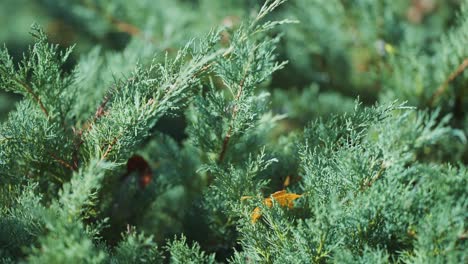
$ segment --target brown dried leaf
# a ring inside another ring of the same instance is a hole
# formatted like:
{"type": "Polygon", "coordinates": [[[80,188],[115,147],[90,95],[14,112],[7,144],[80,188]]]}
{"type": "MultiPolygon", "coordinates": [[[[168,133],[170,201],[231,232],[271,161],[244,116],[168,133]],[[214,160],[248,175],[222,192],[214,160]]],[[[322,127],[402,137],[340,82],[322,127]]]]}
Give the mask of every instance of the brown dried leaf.
{"type": "MultiPolygon", "coordinates": [[[[273,198],[280,206],[285,207],[292,209],[294,206],[294,200],[303,196],[298,194],[293,193],[289,193],[285,190],[281,190],[274,193],[269,197],[264,199],[264,204],[268,207],[272,207],[273,205],[273,198]]],[[[253,211],[251,215],[251,221],[252,223],[256,223],[261,216],[261,209],[257,206],[253,211]]],[[[240,199],[244,200],[252,198],[251,196],[244,196],[240,199]]]]}

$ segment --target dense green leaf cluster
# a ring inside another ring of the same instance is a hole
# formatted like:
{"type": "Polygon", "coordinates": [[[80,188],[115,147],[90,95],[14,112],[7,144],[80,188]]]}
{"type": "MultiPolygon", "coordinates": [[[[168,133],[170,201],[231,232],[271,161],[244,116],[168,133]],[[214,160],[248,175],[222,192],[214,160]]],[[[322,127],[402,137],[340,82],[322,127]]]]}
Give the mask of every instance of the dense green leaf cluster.
{"type": "MultiPolygon", "coordinates": [[[[393,1],[289,0],[242,1],[194,0],[79,1],[19,0],[25,5],[17,17],[29,18],[28,7],[43,10],[39,21],[49,21],[44,28],[34,24],[31,31],[35,42],[19,57],[17,47],[9,43],[0,50],[0,102],[14,99],[0,125],[0,262],[5,263],[424,263],[467,263],[468,161],[468,93],[468,2],[435,0],[393,1]],[[77,45],[67,49],[56,43],[77,45]]],[[[7,0],[0,7],[10,7],[13,1],[7,0]]]]}

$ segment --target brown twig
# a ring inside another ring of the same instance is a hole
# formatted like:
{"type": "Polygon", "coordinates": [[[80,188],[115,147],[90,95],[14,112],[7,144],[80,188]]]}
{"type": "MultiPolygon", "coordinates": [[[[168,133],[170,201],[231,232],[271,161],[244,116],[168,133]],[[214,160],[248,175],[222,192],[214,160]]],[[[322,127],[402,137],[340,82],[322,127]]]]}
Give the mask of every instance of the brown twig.
{"type": "Polygon", "coordinates": [[[108,20],[118,31],[126,33],[134,37],[138,37],[145,41],[155,44],[156,40],[152,37],[146,37],[146,39],[142,33],[142,30],[136,26],[126,22],[119,20],[112,16],[108,15],[109,16],[106,16],[108,20]]]}
{"type": "Polygon", "coordinates": [[[121,21],[120,21],[113,17],[110,17],[109,19],[114,26],[119,30],[133,36],[137,36],[141,34],[141,30],[135,26],[131,24],[121,21]]]}
{"type": "Polygon", "coordinates": [[[26,91],[32,95],[35,100],[39,105],[41,109],[48,118],[49,116],[49,114],[47,110],[44,105],[40,99],[38,95],[36,95],[30,86],[26,83],[18,79],[16,79],[16,82],[20,84],[26,91]]]}
{"type": "Polygon", "coordinates": [[[145,40],[149,40],[151,43],[155,43],[155,40],[152,38],[143,38],[142,30],[136,26],[124,21],[118,19],[112,15],[107,13],[103,14],[101,9],[93,3],[90,2],[90,1],[87,1],[83,2],[83,6],[84,5],[95,12],[102,15],[107,21],[115,27],[118,31],[126,33],[132,36],[139,37],[145,40]]]}
{"type": "MultiPolygon", "coordinates": [[[[223,141],[223,143],[220,154],[218,160],[220,164],[224,159],[229,143],[231,136],[234,123],[238,110],[239,110],[237,105],[234,105],[232,116],[228,131],[223,141]]],[[[238,101],[242,93],[246,77],[248,72],[248,68],[247,68],[241,81],[239,85],[239,89],[237,94],[234,101],[238,101]]]]}
{"type": "MultiPolygon", "coordinates": [[[[111,94],[109,93],[104,96],[103,100],[97,109],[95,113],[94,118],[92,122],[93,123],[94,123],[101,117],[105,114],[105,108],[107,104],[111,98],[111,94]]],[[[91,126],[89,126],[88,129],[89,130],[91,126]]]]}
{"type": "Polygon", "coordinates": [[[203,73],[214,65],[214,62],[210,63],[202,67],[199,71],[194,74],[194,77],[198,77],[203,73]]]}
{"type": "Polygon", "coordinates": [[[79,130],[74,128],[73,129],[75,136],[75,149],[72,156],[73,156],[73,166],[77,171],[78,167],[79,157],[78,155],[80,149],[83,142],[82,136],[84,131],[89,132],[92,128],[94,123],[101,117],[105,114],[105,108],[107,104],[111,98],[111,93],[109,93],[105,95],[103,100],[95,112],[93,119],[89,121],[80,129],[79,130]]]}
{"type": "Polygon", "coordinates": [[[231,135],[232,131],[232,126],[230,126],[228,131],[223,141],[223,143],[221,151],[219,156],[218,161],[220,163],[222,162],[225,156],[225,154],[227,150],[231,135]]]}
{"type": "Polygon", "coordinates": [[[371,187],[383,174],[384,170],[385,172],[386,166],[385,167],[384,162],[382,162],[379,170],[370,180],[370,181],[364,183],[364,184],[361,189],[364,190],[371,187]]]}
{"type": "Polygon", "coordinates": [[[74,143],[75,147],[73,153],[72,152],[73,165],[76,170],[78,169],[79,165],[79,151],[83,142],[82,136],[83,132],[83,130],[77,130],[73,127],[72,129],[74,133],[75,137],[74,138],[74,143]]]}
{"type": "MultiPolygon", "coordinates": [[[[199,75],[208,70],[216,64],[216,62],[214,61],[210,63],[203,66],[199,71],[194,74],[194,77],[199,77],[199,75]]],[[[227,57],[232,52],[232,48],[228,48],[222,55],[223,57],[227,57]]]]}
{"type": "Polygon", "coordinates": [[[431,106],[435,103],[436,99],[444,93],[447,89],[449,84],[457,77],[467,68],[468,68],[468,58],[466,58],[456,69],[456,70],[451,73],[445,82],[440,85],[431,97],[429,101],[429,105],[431,106]]]}
{"type": "Polygon", "coordinates": [[[465,231],[465,232],[460,235],[459,235],[458,239],[460,240],[464,240],[468,239],[468,231],[465,231]]]}
{"type": "Polygon", "coordinates": [[[113,141],[109,144],[108,145],[108,146],[105,152],[101,158],[101,160],[102,160],[106,159],[110,152],[113,148],[117,142],[118,141],[118,137],[114,137],[113,141]]]}
{"type": "Polygon", "coordinates": [[[71,170],[74,171],[76,170],[75,167],[70,164],[62,159],[58,157],[53,153],[50,153],[50,154],[54,160],[58,162],[62,165],[71,170]]]}

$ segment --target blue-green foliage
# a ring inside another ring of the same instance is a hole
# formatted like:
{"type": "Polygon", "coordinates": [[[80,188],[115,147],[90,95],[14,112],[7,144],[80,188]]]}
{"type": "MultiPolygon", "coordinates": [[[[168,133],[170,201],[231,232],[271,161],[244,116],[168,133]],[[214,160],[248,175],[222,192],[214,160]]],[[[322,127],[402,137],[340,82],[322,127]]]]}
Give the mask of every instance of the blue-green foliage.
{"type": "Polygon", "coordinates": [[[34,43],[20,59],[11,52],[11,43],[0,50],[0,99],[17,94],[15,106],[0,123],[0,262],[5,263],[443,263],[464,263],[468,260],[466,223],[468,210],[467,127],[467,1],[417,0],[413,1],[333,0],[292,0],[240,1],[196,0],[76,1],[22,0],[28,6],[39,6],[49,18],[62,20],[80,42],[68,50],[52,43],[58,34],[53,22],[45,30],[35,24],[32,28],[34,43]]]}

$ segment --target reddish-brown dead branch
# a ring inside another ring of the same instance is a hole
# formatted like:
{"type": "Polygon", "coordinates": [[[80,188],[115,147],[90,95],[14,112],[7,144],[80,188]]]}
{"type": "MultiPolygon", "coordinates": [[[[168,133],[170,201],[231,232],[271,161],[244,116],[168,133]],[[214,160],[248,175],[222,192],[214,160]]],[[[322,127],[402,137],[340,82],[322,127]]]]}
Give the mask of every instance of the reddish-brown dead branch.
{"type": "Polygon", "coordinates": [[[49,113],[48,112],[38,95],[34,93],[34,92],[30,86],[26,83],[18,79],[15,81],[20,84],[34,99],[39,105],[41,109],[47,117],[49,117],[49,113]]]}
{"type": "Polygon", "coordinates": [[[51,157],[56,161],[65,167],[73,171],[77,170],[76,169],[76,168],[67,162],[62,159],[58,157],[53,153],[50,153],[51,157]]]}
{"type": "Polygon", "coordinates": [[[232,126],[230,126],[228,131],[223,141],[223,143],[221,151],[219,156],[218,161],[220,163],[222,162],[225,156],[225,154],[227,150],[231,135],[232,131],[232,126]]]}
{"type": "MultiPolygon", "coordinates": [[[[238,106],[236,104],[233,109],[232,116],[229,128],[223,141],[223,143],[220,154],[218,160],[220,164],[224,159],[229,143],[231,136],[234,123],[238,110],[238,106]]],[[[242,79],[239,85],[239,89],[237,94],[234,101],[238,101],[242,94],[246,76],[247,76],[248,70],[246,70],[242,79]]]]}
{"type": "Polygon", "coordinates": [[[447,89],[450,83],[451,82],[455,79],[462,73],[463,73],[466,68],[468,68],[468,59],[467,57],[456,69],[456,70],[451,73],[445,82],[440,85],[429,100],[429,105],[433,106],[436,101],[436,99],[444,93],[447,89]]]}
{"type": "Polygon", "coordinates": [[[100,117],[104,115],[106,106],[109,101],[111,98],[111,96],[109,92],[104,98],[102,102],[97,109],[94,116],[93,123],[95,123],[100,117]]]}
{"type": "Polygon", "coordinates": [[[118,141],[118,137],[115,137],[111,143],[109,144],[108,145],[108,146],[105,152],[101,158],[101,160],[105,160],[117,142],[118,141]]]}
{"type": "Polygon", "coordinates": [[[117,20],[118,19],[112,18],[111,19],[112,24],[114,24],[118,30],[130,34],[128,35],[136,36],[141,34],[141,30],[135,26],[125,22],[117,20]]]}
{"type": "MultiPolygon", "coordinates": [[[[93,3],[89,1],[84,1],[82,4],[88,8],[99,14],[104,18],[119,31],[123,32],[135,37],[139,37],[143,39],[143,37],[142,30],[136,26],[129,23],[116,18],[110,14],[103,14],[102,10],[97,6],[93,3]]],[[[146,38],[145,40],[148,40],[154,44],[155,40],[150,38],[146,38]]]]}
{"type": "Polygon", "coordinates": [[[85,130],[87,132],[91,130],[95,122],[101,117],[105,114],[105,109],[107,104],[111,98],[111,93],[108,93],[104,98],[101,104],[100,104],[95,112],[93,119],[89,121],[80,129],[75,129],[74,127],[75,140],[74,145],[75,143],[75,147],[72,157],[73,155],[73,166],[76,170],[78,168],[79,158],[79,151],[83,142],[83,141],[82,137],[85,130]]]}

